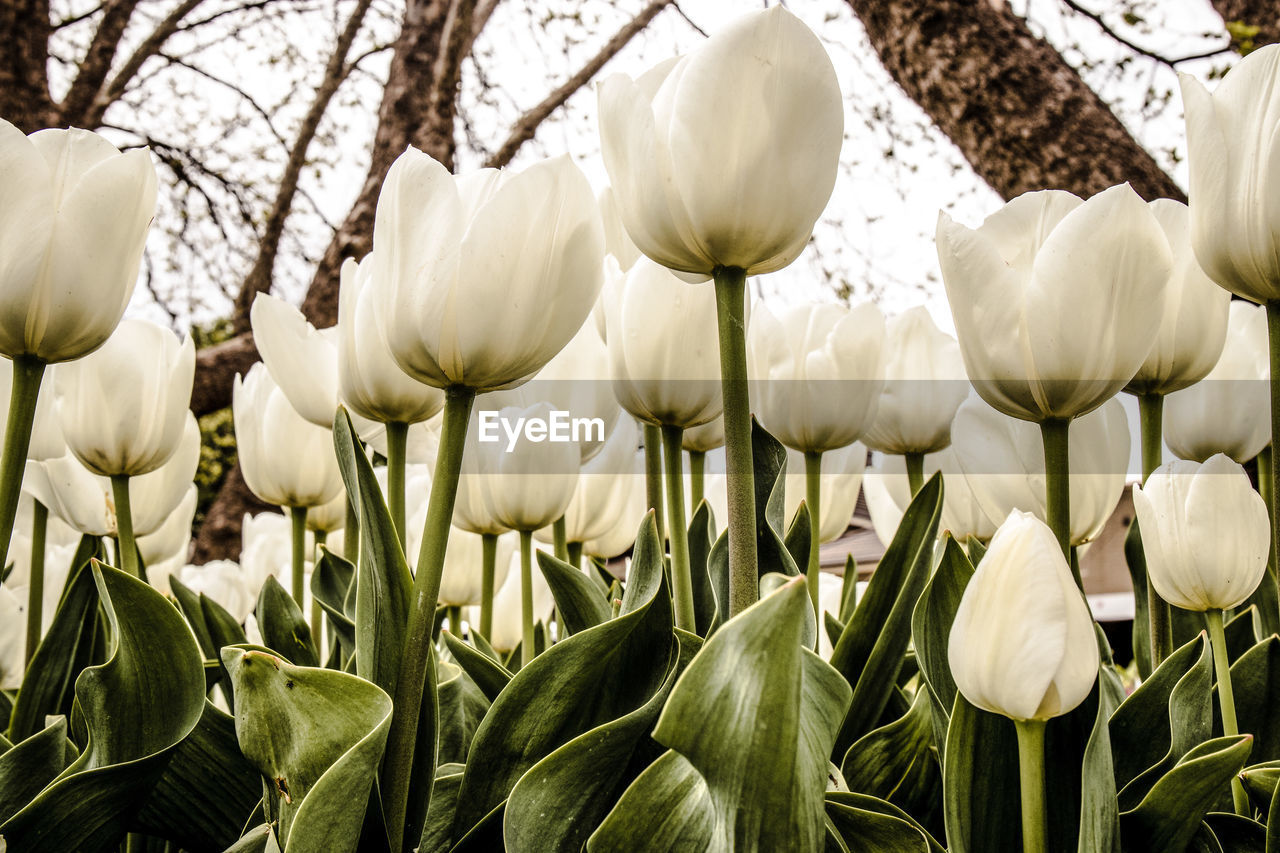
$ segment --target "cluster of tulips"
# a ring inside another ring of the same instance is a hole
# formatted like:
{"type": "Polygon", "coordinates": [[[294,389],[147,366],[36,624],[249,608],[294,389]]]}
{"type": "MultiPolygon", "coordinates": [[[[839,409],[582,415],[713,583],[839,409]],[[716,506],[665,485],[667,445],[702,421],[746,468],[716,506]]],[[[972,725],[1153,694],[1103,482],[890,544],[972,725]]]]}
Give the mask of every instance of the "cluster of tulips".
{"type": "Polygon", "coordinates": [[[1057,190],[1021,195],[973,230],[940,216],[937,248],[957,336],[941,333],[922,307],[887,320],[874,305],[749,306],[747,277],[786,268],[804,249],[833,189],[844,128],[839,84],[819,39],[781,6],[743,17],[688,55],[598,86],[602,154],[612,185],[598,196],[568,157],[459,176],[411,147],[389,169],[377,206],[371,255],[342,266],[338,325],[317,331],[287,302],[261,294],[251,310],[260,363],[234,384],[238,460],[251,491],[287,512],[246,519],[241,561],[187,564],[201,439],[190,406],[195,349],[164,328],[124,315],[157,199],[151,159],[78,129],[23,133],[0,120],[0,341],[11,397],[0,458],[0,720],[0,849],[409,850],[1269,850],[1280,844],[1280,616],[1271,438],[1280,410],[1269,380],[1280,346],[1280,221],[1269,199],[1271,139],[1280,121],[1280,47],[1251,53],[1212,94],[1185,79],[1192,203],[1144,202],[1124,184],[1085,200],[1057,190]],[[1139,398],[1143,475],[1126,552],[1136,587],[1136,680],[1123,678],[1080,585],[1079,550],[1099,535],[1125,489],[1131,436],[1119,392],[1139,398]],[[819,545],[843,535],[862,489],[886,551],[868,583],[820,570],[819,545]],[[1241,464],[1257,459],[1259,492],[1241,464]]]}

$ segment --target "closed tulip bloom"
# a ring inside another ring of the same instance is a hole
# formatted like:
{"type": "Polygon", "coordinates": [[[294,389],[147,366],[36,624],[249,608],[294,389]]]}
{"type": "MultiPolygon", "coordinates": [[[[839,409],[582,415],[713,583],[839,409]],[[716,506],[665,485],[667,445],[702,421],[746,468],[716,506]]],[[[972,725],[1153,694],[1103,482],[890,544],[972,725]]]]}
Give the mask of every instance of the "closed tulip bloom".
{"type": "Polygon", "coordinates": [[[1270,526],[1265,502],[1252,486],[1243,468],[1221,453],[1202,464],[1182,459],[1160,467],[1149,478],[1144,486],[1133,486],[1134,507],[1141,527],[1149,577],[1160,597],[1174,606],[1193,611],[1220,610],[1238,607],[1256,590],[1265,573],[1270,544],[1270,526]]]}
{"type": "Polygon", "coordinates": [[[0,352],[9,357],[32,356],[48,363],[79,359],[101,346],[117,327],[133,292],[149,226],[155,212],[157,180],[148,149],[122,153],[100,135],[80,129],[36,131],[30,137],[0,118],[0,186],[4,186],[0,211],[0,264],[0,352]]]}
{"type": "Polygon", "coordinates": [[[815,304],[790,307],[777,318],[764,306],[757,307],[749,331],[749,356],[754,383],[752,400],[763,427],[788,447],[803,452],[824,452],[849,445],[861,437],[876,416],[877,402],[883,387],[885,322],[880,310],[869,302],[850,309],[836,304],[815,304]]]}
{"type": "MultiPolygon", "coordinates": [[[[56,403],[56,393],[41,393],[37,399],[36,409],[27,456],[28,460],[41,461],[60,457],[68,451],[62,433],[56,403]]],[[[10,359],[0,358],[0,400],[10,400],[12,391],[13,363],[10,359]]],[[[6,431],[8,418],[8,406],[0,406],[0,436],[6,431]]],[[[45,382],[56,386],[57,369],[52,367],[45,371],[45,382]]]]}
{"type": "Polygon", "coordinates": [[[354,259],[347,259],[342,266],[339,305],[337,369],[340,399],[353,413],[377,422],[417,423],[427,420],[443,409],[444,395],[440,390],[408,376],[396,363],[378,323],[378,312],[374,304],[375,289],[369,286],[374,267],[373,256],[366,256],[358,265],[354,259]]]}
{"type": "Polygon", "coordinates": [[[1186,118],[1191,206],[1191,241],[1197,259],[1207,275],[1226,290],[1260,304],[1280,298],[1280,207],[1276,203],[1278,186],[1272,135],[1280,116],[1280,47],[1269,45],[1255,50],[1235,65],[1212,94],[1189,74],[1179,74],[1186,118]]]}
{"type": "MultiPolygon", "coordinates": [[[[640,430],[633,418],[625,417],[620,419],[599,454],[582,466],[573,496],[564,514],[567,542],[585,542],[605,535],[620,522],[629,501],[630,478],[643,475],[642,457],[636,455],[641,441],[640,430]]],[[[534,536],[544,543],[553,542],[553,530],[542,527],[534,536]]]]}
{"type": "Polygon", "coordinates": [[[338,332],[336,328],[318,330],[306,320],[298,309],[279,298],[266,293],[258,293],[251,308],[251,322],[255,344],[272,379],[298,414],[316,426],[331,428],[338,403],[338,332]]]}
{"type": "MultiPolygon", "coordinates": [[[[460,606],[479,605],[482,595],[482,537],[451,526],[438,601],[440,606],[460,606]]],[[[518,543],[514,534],[498,536],[496,551],[494,589],[501,589],[507,578],[518,543]]]]}
{"type": "Polygon", "coordinates": [[[652,424],[693,427],[720,417],[722,410],[719,348],[714,332],[717,323],[715,293],[711,287],[690,286],[648,259],[639,259],[619,285],[605,292],[609,359],[612,367],[613,387],[618,403],[635,417],[652,424]]]}
{"type": "MultiPolygon", "coordinates": [[[[522,642],[522,594],[520,573],[518,564],[519,554],[514,554],[511,559],[505,581],[495,592],[493,606],[493,622],[491,636],[487,638],[494,650],[505,653],[512,650],[522,642]]],[[[536,562],[531,574],[534,619],[546,625],[554,605],[554,598],[542,572],[537,568],[536,562]]],[[[479,625],[479,607],[473,607],[467,613],[467,621],[472,625],[479,625]]]]}
{"type": "MultiPolygon", "coordinates": [[[[579,450],[573,442],[535,442],[523,436],[510,451],[502,442],[478,443],[479,467],[484,478],[481,482],[481,495],[489,514],[501,525],[517,531],[532,531],[551,524],[565,512],[572,498],[579,475],[579,450]]],[[[550,418],[550,404],[540,403],[525,409],[508,408],[501,410],[500,418],[514,425],[520,418],[550,418]]]]}
{"type": "Polygon", "coordinates": [[[885,345],[885,383],[879,397],[874,421],[861,439],[869,448],[891,454],[932,453],[949,446],[951,425],[956,410],[969,393],[958,344],[954,338],[938,329],[925,307],[915,307],[889,320],[886,327],[885,345]]]}
{"type": "Polygon", "coordinates": [[[958,689],[968,701],[979,708],[1017,720],[1045,720],[1068,713],[1088,697],[1098,673],[1098,656],[1093,621],[1055,537],[1047,525],[1031,514],[1014,511],[998,529],[962,596],[949,637],[949,664],[958,689]]]}
{"type": "Polygon", "coordinates": [[[1231,302],[1226,341],[1217,363],[1202,381],[1168,396],[1164,405],[1164,440],[1177,457],[1202,462],[1220,451],[1241,464],[1253,458],[1271,442],[1269,382],[1270,373],[1266,308],[1237,300],[1231,302]]]}
{"type": "MultiPolygon", "coordinates": [[[[971,537],[986,542],[992,537],[999,523],[986,512],[975,494],[969,479],[961,469],[953,446],[924,458],[923,472],[926,479],[940,470],[944,475],[944,498],[939,533],[949,533],[958,541],[962,542],[971,537]]],[[[892,540],[912,497],[904,456],[882,453],[866,471],[863,478],[863,492],[874,531],[881,543],[887,546],[892,540]]]]}
{"type": "Polygon", "coordinates": [[[981,397],[1005,415],[1036,422],[1077,417],[1093,410],[1124,388],[1144,363],[1160,327],[1172,259],[1168,242],[1155,216],[1128,184],[1110,188],[1084,201],[1067,192],[1047,190],[1020,195],[991,216],[975,231],[958,224],[941,212],[937,230],[938,255],[967,376],[981,397]]]}
{"type": "MultiPolygon", "coordinates": [[[[972,397],[960,406],[953,427],[953,446],[957,460],[986,515],[995,519],[1015,509],[1031,513],[1047,521],[1045,470],[1040,432],[1034,424],[1007,417],[972,397]]],[[[1125,487],[1131,443],[1126,414],[1120,402],[1114,399],[1074,422],[1069,437],[1071,545],[1080,545],[1096,537],[1110,517],[1125,487]]]]}
{"type": "Polygon", "coordinates": [[[188,336],[181,341],[170,330],[146,320],[126,319],[105,345],[90,355],[58,368],[56,385],[60,424],[68,448],[89,470],[104,476],[123,475],[136,476],[156,470],[172,456],[182,438],[190,402],[195,366],[194,344],[188,336]]]}
{"type": "Polygon", "coordinates": [[[663,64],[634,81],[624,75],[609,76],[598,88],[602,153],[622,220],[635,245],[651,259],[671,269],[708,276],[717,266],[739,267],[754,275],[784,268],[801,253],[834,188],[843,136],[843,102],[834,68],[819,39],[788,10],[778,7],[742,16],[680,60],[663,64]],[[708,140],[733,140],[724,144],[709,144],[708,140]]]}
{"type": "Polygon", "coordinates": [[[348,499],[345,488],[340,490],[335,498],[324,504],[309,508],[305,520],[307,530],[314,532],[321,532],[328,534],[342,529],[345,524],[348,505],[348,499]]]}
{"type": "Polygon", "coordinates": [[[638,457],[635,464],[636,474],[615,477],[624,497],[608,530],[597,537],[583,542],[583,555],[606,560],[616,558],[632,548],[644,517],[648,510],[647,496],[642,457],[638,457]]]}
{"type": "Polygon", "coordinates": [[[258,362],[243,379],[237,374],[233,387],[233,411],[239,460],[246,483],[260,499],[279,506],[296,507],[318,506],[329,502],[340,492],[342,485],[330,431],[305,420],[293,408],[264,365],[258,362]]]}
{"type": "MultiPolygon", "coordinates": [[[[821,494],[819,528],[819,541],[825,543],[838,539],[849,526],[861,488],[866,462],[867,450],[863,445],[856,443],[831,452],[824,457],[821,479],[821,494]]],[[[788,450],[787,472],[785,476],[784,516],[789,524],[805,495],[804,458],[798,451],[788,450]]]]}
{"type": "Polygon", "coordinates": [[[441,388],[456,384],[484,391],[517,385],[533,376],[572,338],[586,318],[599,291],[602,277],[603,233],[597,204],[585,176],[567,156],[539,162],[518,173],[487,170],[456,178],[439,162],[411,147],[392,164],[379,197],[374,227],[374,268],[375,306],[383,313],[379,325],[399,366],[421,382],[441,388]]]}
{"type": "Polygon", "coordinates": [[[197,507],[198,489],[192,482],[178,505],[159,526],[147,534],[138,536],[136,543],[150,576],[150,569],[176,557],[180,559],[178,566],[185,564],[191,537],[191,529],[197,507]]]}
{"type": "Polygon", "coordinates": [[[605,187],[598,197],[603,228],[605,252],[608,256],[612,256],[621,271],[629,270],[642,255],[631,239],[621,219],[616,199],[611,187],[605,187]]]}
{"type": "Polygon", "coordinates": [[[1218,360],[1226,337],[1230,294],[1207,277],[1197,262],[1190,241],[1190,216],[1186,205],[1170,199],[1157,199],[1148,205],[1168,237],[1173,262],[1172,271],[1167,287],[1163,318],[1150,353],[1125,390],[1137,394],[1168,394],[1190,386],[1206,376],[1218,360]]]}
{"type": "Polygon", "coordinates": [[[723,417],[718,417],[710,422],[685,430],[682,436],[682,447],[685,451],[706,453],[724,446],[725,440],[723,417]]]}
{"type": "Polygon", "coordinates": [[[232,561],[219,560],[200,565],[187,565],[178,573],[179,579],[195,593],[206,595],[229,612],[242,625],[255,608],[259,589],[254,588],[239,565],[232,561]]]}

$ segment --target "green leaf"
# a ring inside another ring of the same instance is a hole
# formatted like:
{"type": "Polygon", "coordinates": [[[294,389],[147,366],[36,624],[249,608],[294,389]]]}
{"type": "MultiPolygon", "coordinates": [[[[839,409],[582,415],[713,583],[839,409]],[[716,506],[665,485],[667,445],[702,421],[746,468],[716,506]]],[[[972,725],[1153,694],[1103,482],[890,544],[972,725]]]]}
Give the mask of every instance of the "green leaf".
{"type": "Polygon", "coordinates": [[[804,501],[801,502],[788,527],[783,541],[787,552],[796,566],[798,573],[802,566],[807,568],[810,543],[812,534],[809,513],[804,501]]]}
{"type": "Polygon", "coordinates": [[[200,605],[199,595],[183,584],[177,576],[170,576],[170,587],[181,613],[185,617],[195,636],[203,658],[207,660],[217,660],[219,650],[213,645],[213,641],[205,620],[203,611],[200,605]]]}
{"type": "Polygon", "coordinates": [[[840,622],[845,625],[851,619],[857,604],[857,592],[858,570],[857,564],[852,554],[848,554],[846,560],[842,581],[840,612],[838,616],[840,622]]]}
{"type": "Polygon", "coordinates": [[[1212,832],[1222,849],[1234,853],[1266,853],[1266,827],[1256,821],[1230,813],[1210,812],[1201,827],[1212,832]]]}
{"type": "Polygon", "coordinates": [[[1228,653],[1228,661],[1233,664],[1258,643],[1260,639],[1265,640],[1267,635],[1260,637],[1255,637],[1254,626],[1256,608],[1250,607],[1237,612],[1225,625],[1224,630],[1228,653]]]}
{"type": "Polygon", "coordinates": [[[943,805],[949,853],[977,853],[1021,849],[1020,814],[1020,787],[1016,733],[1012,720],[978,709],[957,692],[951,714],[943,768],[943,805]]]}
{"type": "Polygon", "coordinates": [[[1137,517],[1133,517],[1125,537],[1124,546],[1124,554],[1134,593],[1135,611],[1132,630],[1132,647],[1140,676],[1145,680],[1151,676],[1152,670],[1150,648],[1150,634],[1147,583],[1147,569],[1137,517]]]}
{"type": "Polygon", "coordinates": [[[449,662],[440,662],[437,668],[439,707],[438,763],[464,763],[475,732],[490,706],[490,701],[461,667],[449,662]]]}
{"type": "Polygon", "coordinates": [[[75,759],[75,750],[68,748],[66,717],[59,716],[52,719],[46,728],[15,745],[0,755],[0,824],[5,821],[34,799],[36,795],[55,779],[75,759]]]}
{"type": "Polygon", "coordinates": [[[804,579],[798,578],[722,626],[690,664],[674,688],[653,732],[654,739],[684,755],[705,779],[716,814],[716,848],[742,850],[815,849],[825,835],[822,800],[837,723],[849,705],[850,689],[833,669],[801,644],[810,605],[804,579]]]}
{"type": "Polygon", "coordinates": [[[961,547],[950,535],[945,534],[941,562],[922,592],[912,616],[912,636],[918,664],[924,681],[932,695],[931,711],[934,719],[935,742],[944,748],[950,709],[954,704],[957,691],[950,669],[948,653],[950,631],[963,593],[975,570],[961,547]]]}
{"type": "Polygon", "coordinates": [[[331,552],[326,548],[322,548],[320,558],[311,577],[311,594],[328,616],[328,624],[334,629],[343,661],[355,655],[356,641],[354,620],[348,616],[344,606],[355,579],[355,567],[343,558],[331,552]]]}
{"type": "Polygon", "coordinates": [[[1240,775],[1246,791],[1260,811],[1266,813],[1270,807],[1273,795],[1280,777],[1280,761],[1273,760],[1248,766],[1242,771],[1240,775]]]}
{"type": "Polygon", "coordinates": [[[259,824],[246,832],[236,843],[226,849],[225,853],[282,853],[269,824],[259,824]]]}
{"type": "Polygon", "coordinates": [[[76,680],[76,701],[88,732],[88,745],[84,752],[29,804],[0,825],[0,833],[12,849],[32,853],[43,851],[94,850],[117,842],[157,782],[175,748],[197,726],[204,704],[205,685],[199,650],[189,628],[175,607],[147,584],[114,569],[94,563],[92,575],[114,639],[114,651],[104,664],[85,669],[76,680]]]}
{"type": "Polygon", "coordinates": [[[670,749],[643,771],[623,793],[616,804],[587,842],[587,853],[638,853],[650,851],[688,851],[695,853],[710,850],[716,830],[716,813],[706,781],[686,758],[670,749]]]}
{"type": "Polygon", "coordinates": [[[319,662],[314,642],[305,616],[299,606],[273,576],[269,574],[260,591],[256,609],[257,618],[265,646],[284,658],[301,666],[316,666],[319,662]]]}
{"type": "Polygon", "coordinates": [[[538,565],[551,590],[565,631],[571,635],[609,620],[612,614],[611,608],[584,572],[539,549],[536,553],[538,565]]]}
{"type": "Polygon", "coordinates": [[[873,574],[869,586],[831,654],[831,663],[853,687],[853,700],[836,741],[837,754],[842,754],[855,740],[875,728],[890,697],[911,638],[913,611],[929,577],[934,543],[940,519],[943,491],[942,475],[936,473],[920,490],[910,504],[893,539],[873,574]]]}
{"type": "Polygon", "coordinates": [[[1280,705],[1280,638],[1272,635],[1251,648],[1230,666],[1230,670],[1236,703],[1238,730],[1251,734],[1255,738],[1250,760],[1261,762],[1280,759],[1280,714],[1276,713],[1280,705]]]}
{"type": "Polygon", "coordinates": [[[706,636],[716,613],[716,600],[709,572],[709,556],[715,540],[714,524],[709,504],[704,500],[696,507],[688,532],[688,540],[695,612],[696,629],[699,636],[706,636]]]}
{"type": "Polygon", "coordinates": [[[887,801],[928,823],[932,812],[941,800],[941,773],[933,743],[933,723],[927,691],[918,691],[906,715],[865,735],[851,747],[844,757],[841,770],[851,792],[861,793],[887,801]]]}
{"type": "Polygon", "coordinates": [[[1082,708],[1096,702],[1096,710],[1093,727],[1086,744],[1081,772],[1082,782],[1078,849],[1084,853],[1121,852],[1119,815],[1109,722],[1117,706],[1118,699],[1112,691],[1105,688],[1101,677],[1082,708]]]}
{"type": "Polygon", "coordinates": [[[462,668],[490,702],[494,701],[512,678],[512,674],[493,658],[470,646],[446,631],[443,638],[456,663],[462,668]]]}
{"type": "Polygon", "coordinates": [[[1167,773],[1160,778],[1137,806],[1120,814],[1126,850],[1159,852],[1183,850],[1195,834],[1201,822],[1229,784],[1231,778],[1243,768],[1251,747],[1251,738],[1247,735],[1214,739],[1198,745],[1189,752],[1167,773]]]}
{"type": "Polygon", "coordinates": [[[242,753],[264,778],[264,796],[271,818],[279,821],[276,832],[286,853],[355,849],[363,823],[368,797],[378,770],[390,724],[392,701],[380,687],[353,675],[322,668],[295,666],[271,654],[242,646],[222,649],[222,659],[230,674],[237,702],[236,733],[242,753]]]}
{"type": "Polygon", "coordinates": [[[868,853],[929,853],[936,848],[930,844],[926,833],[909,819],[863,808],[830,798],[826,806],[827,814],[839,835],[853,846],[849,848],[868,853]]]}
{"type": "Polygon", "coordinates": [[[453,822],[458,794],[463,776],[464,766],[459,764],[442,764],[437,769],[437,773],[432,790],[432,794],[418,847],[418,853],[440,853],[449,849],[449,835],[453,822]]]}

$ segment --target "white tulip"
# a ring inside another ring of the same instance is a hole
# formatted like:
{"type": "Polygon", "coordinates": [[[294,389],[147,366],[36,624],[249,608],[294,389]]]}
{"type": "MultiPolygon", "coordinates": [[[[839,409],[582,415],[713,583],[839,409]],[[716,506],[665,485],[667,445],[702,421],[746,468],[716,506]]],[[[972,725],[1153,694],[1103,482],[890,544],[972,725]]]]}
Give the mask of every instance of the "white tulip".
{"type": "Polygon", "coordinates": [[[254,341],[271,378],[297,413],[309,423],[331,429],[338,404],[338,329],[318,330],[308,322],[297,308],[268,293],[259,293],[255,298],[250,312],[254,341]]]}
{"type": "MultiPolygon", "coordinates": [[[[494,650],[505,653],[511,651],[521,643],[523,630],[522,613],[522,590],[519,563],[520,555],[516,552],[511,558],[505,582],[496,590],[493,603],[493,618],[491,636],[487,638],[494,650]]],[[[554,598],[544,576],[538,567],[535,557],[531,573],[534,623],[541,621],[544,625],[548,622],[554,603],[554,598]]],[[[467,614],[467,621],[473,625],[479,625],[479,607],[472,607],[467,614]]]]}
{"type": "Polygon", "coordinates": [[[723,417],[719,417],[707,423],[685,430],[682,436],[682,447],[685,451],[706,453],[724,446],[725,440],[723,417]]]}
{"type": "MultiPolygon", "coordinates": [[[[970,480],[961,469],[953,446],[942,451],[925,456],[923,470],[926,479],[939,471],[943,472],[944,498],[938,535],[949,532],[957,541],[963,542],[971,537],[984,542],[991,538],[999,523],[982,508],[970,480]]],[[[863,478],[863,491],[871,520],[878,539],[887,547],[892,540],[911,500],[911,488],[903,455],[880,454],[873,466],[867,469],[863,478]]]]}
{"type": "MultiPolygon", "coordinates": [[[[582,466],[572,499],[564,513],[567,542],[585,542],[607,535],[613,527],[621,522],[623,513],[628,504],[632,477],[643,477],[642,456],[636,455],[640,443],[640,430],[632,417],[624,417],[619,420],[600,453],[582,466]]],[[[546,544],[553,541],[553,529],[543,528],[535,532],[535,537],[546,544]]]]}
{"type": "MultiPolygon", "coordinates": [[[[535,442],[522,437],[510,450],[501,442],[478,443],[478,460],[481,475],[481,496],[488,514],[501,525],[517,531],[532,531],[550,524],[563,515],[571,500],[579,477],[580,452],[574,442],[535,442]]],[[[548,403],[540,403],[525,409],[508,408],[501,410],[500,418],[513,424],[520,418],[548,418],[552,409],[548,403]]]]}
{"type": "Polygon", "coordinates": [[[175,559],[179,560],[178,566],[185,564],[191,537],[191,529],[197,506],[198,488],[193,483],[188,486],[186,493],[178,505],[161,525],[145,535],[138,536],[135,542],[150,575],[151,569],[162,563],[175,559]]]}
{"type": "MultiPolygon", "coordinates": [[[[866,465],[867,450],[863,445],[857,443],[824,454],[822,461],[820,504],[819,541],[824,543],[838,539],[848,528],[857,502],[866,465]]],[[[785,476],[784,516],[788,525],[806,496],[805,460],[801,453],[788,449],[787,472],[785,476]]]]}
{"type": "Polygon", "coordinates": [[[244,623],[256,606],[258,591],[241,567],[234,562],[226,560],[217,560],[199,566],[187,565],[178,574],[179,580],[197,594],[204,594],[227,610],[238,622],[244,623]]]}

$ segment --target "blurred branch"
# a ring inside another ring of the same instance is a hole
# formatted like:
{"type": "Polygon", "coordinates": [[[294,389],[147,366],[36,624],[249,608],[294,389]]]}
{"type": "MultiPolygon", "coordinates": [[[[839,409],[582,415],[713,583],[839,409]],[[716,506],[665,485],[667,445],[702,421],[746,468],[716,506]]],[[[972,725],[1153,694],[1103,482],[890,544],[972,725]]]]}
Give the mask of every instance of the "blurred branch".
{"type": "Polygon", "coordinates": [[[1195,60],[1210,58],[1232,52],[1232,47],[1230,43],[1218,48],[1177,57],[1169,57],[1136,44],[1109,25],[1101,15],[1082,6],[1074,0],[1060,0],[1066,7],[1095,23],[1102,32],[1113,40],[1140,55],[1151,59],[1176,70],[1176,65],[1195,60]]]}

